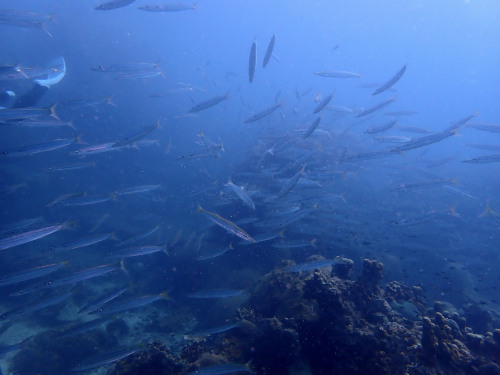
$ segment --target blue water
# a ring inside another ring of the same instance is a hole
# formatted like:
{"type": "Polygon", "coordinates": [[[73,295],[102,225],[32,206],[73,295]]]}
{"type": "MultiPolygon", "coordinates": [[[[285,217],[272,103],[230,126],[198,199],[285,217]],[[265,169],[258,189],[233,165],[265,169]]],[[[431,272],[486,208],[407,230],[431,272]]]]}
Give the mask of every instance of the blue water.
{"type": "MultiPolygon", "coordinates": [[[[0,312],[15,311],[72,289],[72,296],[63,303],[18,318],[0,338],[3,346],[15,344],[34,334],[62,329],[72,323],[91,319],[76,312],[86,304],[113,289],[130,285],[122,300],[168,291],[173,298],[122,314],[132,325],[143,319],[152,326],[150,313],[170,317],[170,322],[158,330],[136,328],[130,337],[122,337],[122,346],[159,337],[175,351],[183,335],[199,326],[216,326],[232,318],[241,300],[226,303],[186,299],[188,293],[209,288],[251,289],[265,275],[287,258],[299,264],[315,253],[330,259],[340,255],[353,259],[358,272],[364,257],[383,261],[385,280],[423,286],[428,302],[444,300],[459,308],[466,303],[480,304],[484,309],[499,309],[496,297],[500,207],[498,163],[462,163],[477,156],[500,154],[500,134],[479,130],[470,125],[484,123],[500,125],[499,7],[496,1],[303,1],[199,1],[195,10],[156,13],[136,9],[149,2],[140,0],[126,7],[107,11],[94,10],[99,1],[0,2],[0,9],[28,10],[53,17],[44,21],[46,30],[0,24],[0,65],[15,64],[23,71],[45,66],[61,55],[68,69],[63,80],[49,89],[36,105],[39,109],[53,105],[62,121],[71,121],[75,127],[29,128],[10,123],[0,126],[0,150],[12,151],[41,142],[79,137],[79,142],[61,149],[14,158],[1,156],[1,228],[26,219],[40,218],[35,224],[1,235],[5,237],[63,222],[69,227],[44,238],[0,252],[0,279],[39,266],[65,261],[69,263],[52,275],[1,288],[0,312]],[[44,289],[16,298],[12,293],[95,266],[116,262],[111,256],[123,241],[158,226],[160,230],[130,246],[165,245],[170,255],[160,253],[125,259],[126,274],[120,270],[58,290],[44,289]],[[433,144],[371,160],[345,160],[346,156],[393,149],[399,144],[378,142],[374,137],[395,136],[411,139],[429,135],[411,132],[407,126],[438,133],[471,114],[475,114],[456,134],[433,144]],[[196,212],[198,205],[231,221],[256,217],[255,223],[240,225],[250,236],[283,231],[284,241],[313,241],[316,247],[278,249],[272,246],[283,239],[242,246],[240,239],[196,212]],[[93,71],[92,66],[156,62],[161,75],[147,78],[119,79],[123,73],[93,71]],[[162,125],[128,147],[86,156],[79,151],[87,147],[121,140],[158,121],[162,125]],[[265,224],[278,210],[297,205],[310,213],[292,224],[272,227],[265,224]],[[49,248],[100,233],[113,233],[113,239],[66,252],[52,253],[49,248]],[[67,193],[110,198],[105,202],[80,206],[49,203],[67,193]],[[257,208],[253,212],[225,185],[229,179],[249,193],[257,208]],[[407,64],[407,71],[391,89],[375,97],[370,94],[407,64]],[[200,112],[188,113],[195,104],[228,93],[227,100],[200,112]],[[395,102],[368,117],[355,118],[359,112],[394,96],[395,102]],[[325,78],[312,73],[322,71],[347,71],[360,74],[361,78],[325,78]],[[114,105],[104,103],[70,108],[63,101],[110,98],[114,105]],[[248,78],[250,46],[257,40],[257,66],[252,84],[248,78]],[[399,120],[395,128],[373,135],[363,132],[393,118],[399,120]],[[280,102],[283,106],[257,122],[243,123],[249,117],[280,102]],[[160,185],[151,191],[119,196],[120,189],[143,185],[160,185]],[[277,36],[272,59],[264,70],[261,62],[273,33],[277,36]],[[201,262],[193,259],[228,246],[236,248],[216,258],[201,262]],[[295,186],[281,198],[279,192],[304,166],[304,172],[295,186]],[[323,116],[317,130],[305,140],[301,136],[318,115],[323,116]],[[333,100],[317,115],[312,114],[319,102],[334,91],[333,100]],[[88,163],[87,168],[56,172],[51,169],[77,163],[88,163]],[[217,146],[225,148],[191,160],[185,156],[217,146]],[[390,111],[413,111],[411,115],[385,116],[390,111]],[[407,184],[425,184],[411,189],[395,189],[407,184]],[[345,107],[350,111],[338,112],[328,107],[345,107]]],[[[0,90],[13,90],[18,97],[32,88],[34,79],[1,79],[0,90]]],[[[10,356],[1,364],[6,370],[10,356]]]]}

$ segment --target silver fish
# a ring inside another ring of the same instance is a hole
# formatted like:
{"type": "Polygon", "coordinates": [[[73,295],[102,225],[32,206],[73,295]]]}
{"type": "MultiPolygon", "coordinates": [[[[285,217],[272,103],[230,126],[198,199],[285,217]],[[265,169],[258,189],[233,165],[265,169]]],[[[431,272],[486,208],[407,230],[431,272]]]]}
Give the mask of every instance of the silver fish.
{"type": "Polygon", "coordinates": [[[111,10],[127,6],[133,3],[136,0],[111,0],[102,3],[94,8],[94,9],[99,10],[111,10]]]}
{"type": "Polygon", "coordinates": [[[268,45],[263,61],[263,67],[264,69],[267,65],[273,53],[274,46],[275,42],[275,35],[273,35],[268,45]]]}
{"type": "Polygon", "coordinates": [[[254,78],[255,71],[257,58],[256,47],[256,39],[254,39],[254,40],[251,47],[249,58],[249,71],[248,69],[249,77],[249,82],[252,83],[254,78]]]}

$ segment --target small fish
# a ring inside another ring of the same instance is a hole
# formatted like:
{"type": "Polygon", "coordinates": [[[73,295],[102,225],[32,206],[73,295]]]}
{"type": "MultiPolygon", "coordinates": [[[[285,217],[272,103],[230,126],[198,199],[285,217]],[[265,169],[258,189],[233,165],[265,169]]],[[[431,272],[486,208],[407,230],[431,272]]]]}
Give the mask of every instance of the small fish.
{"type": "Polygon", "coordinates": [[[60,269],[68,263],[66,262],[59,262],[61,263],[50,264],[41,266],[28,270],[16,273],[9,276],[5,277],[0,280],[0,287],[4,287],[10,285],[34,279],[45,276],[56,271],[60,269]]]}
{"type": "Polygon", "coordinates": [[[333,78],[360,78],[362,74],[346,71],[322,71],[318,72],[313,73],[319,76],[333,78]]]}
{"type": "Polygon", "coordinates": [[[119,190],[115,193],[117,196],[135,194],[149,192],[160,188],[162,186],[158,184],[154,185],[141,185],[125,188],[119,190]]]}
{"type": "Polygon", "coordinates": [[[378,137],[375,137],[374,139],[381,142],[388,143],[404,143],[410,141],[411,139],[410,137],[400,136],[382,136],[378,137]]]}
{"type": "Polygon", "coordinates": [[[303,166],[300,171],[296,173],[293,177],[289,179],[283,187],[278,195],[279,198],[282,198],[290,192],[295,186],[304,173],[305,171],[305,166],[303,166]]]}
{"type": "Polygon", "coordinates": [[[206,146],[204,149],[190,153],[191,154],[182,155],[178,157],[177,156],[177,160],[195,160],[211,156],[217,159],[218,159],[222,158],[219,152],[220,151],[226,152],[224,148],[223,143],[219,143],[221,144],[210,146],[206,146]]]}
{"type": "Polygon", "coordinates": [[[365,109],[361,112],[359,113],[354,117],[359,118],[366,116],[375,112],[385,107],[390,104],[396,100],[396,98],[391,98],[377,104],[369,108],[365,109]]]}
{"type": "Polygon", "coordinates": [[[239,296],[244,294],[246,290],[224,289],[211,289],[207,290],[203,290],[192,293],[188,295],[189,298],[202,299],[212,299],[227,298],[239,296]]]}
{"type": "Polygon", "coordinates": [[[46,120],[34,118],[31,118],[26,121],[17,121],[14,123],[9,122],[8,124],[14,124],[19,127],[40,128],[50,128],[65,127],[69,127],[73,129],[76,129],[72,121],[51,120],[49,119],[46,120]]]}
{"type": "Polygon", "coordinates": [[[26,28],[35,28],[43,30],[46,34],[52,37],[52,34],[46,29],[45,22],[54,18],[50,15],[43,15],[30,11],[23,11],[7,9],[2,9],[0,12],[0,24],[3,24],[17,27],[26,28]]]}
{"type": "Polygon", "coordinates": [[[378,126],[376,127],[372,127],[365,130],[365,133],[370,134],[374,134],[382,132],[386,130],[390,129],[396,125],[397,121],[398,120],[394,120],[378,126]]]}
{"type": "Polygon", "coordinates": [[[254,78],[255,71],[257,58],[256,45],[256,39],[254,39],[254,40],[251,47],[249,58],[249,71],[248,69],[249,77],[249,82],[252,83],[254,78]]]}
{"type": "Polygon", "coordinates": [[[95,163],[72,163],[74,164],[69,164],[61,166],[57,166],[46,168],[50,172],[65,172],[69,171],[78,170],[86,168],[93,166],[95,166],[95,163]]]}
{"type": "MultiPolygon", "coordinates": [[[[213,259],[220,256],[224,254],[230,250],[234,249],[231,243],[229,246],[221,249],[215,252],[207,254],[201,255],[195,258],[194,259],[198,261],[203,261],[213,259]]],[[[245,241],[245,243],[249,243],[247,242],[245,241]]]]}
{"type": "Polygon", "coordinates": [[[390,116],[394,117],[405,116],[409,116],[414,115],[418,113],[417,111],[407,110],[399,110],[401,111],[396,111],[386,112],[382,114],[385,116],[390,116]]]}
{"type": "Polygon", "coordinates": [[[120,242],[119,246],[123,246],[128,245],[132,243],[136,242],[149,236],[155,233],[160,227],[161,226],[157,226],[152,229],[148,231],[137,235],[127,240],[123,241],[120,242]]]}
{"type": "Polygon", "coordinates": [[[321,120],[321,116],[320,115],[317,119],[316,118],[307,130],[306,130],[302,136],[303,139],[305,139],[309,137],[315,130],[319,124],[321,120]]]}
{"type": "Polygon", "coordinates": [[[489,163],[500,162],[500,154],[496,154],[492,155],[489,155],[477,157],[470,159],[464,160],[461,162],[475,164],[485,163],[489,163]]]}
{"type": "Polygon", "coordinates": [[[111,239],[117,240],[113,232],[112,233],[108,233],[88,236],[66,244],[56,246],[52,246],[50,249],[51,251],[56,252],[68,251],[77,249],[97,244],[106,240],[111,239]]]}
{"type": "Polygon", "coordinates": [[[363,160],[368,160],[381,158],[390,156],[394,154],[392,150],[382,150],[384,151],[379,151],[363,153],[356,154],[346,155],[339,159],[340,162],[353,162],[363,160]]]}
{"type": "Polygon", "coordinates": [[[314,239],[310,241],[282,241],[276,242],[272,244],[272,247],[280,249],[287,249],[298,248],[311,247],[316,248],[316,239],[314,239]]]}
{"type": "Polygon", "coordinates": [[[440,179],[438,180],[425,181],[421,182],[408,184],[401,184],[395,187],[393,190],[399,191],[420,190],[425,188],[440,187],[442,186],[456,184],[458,180],[454,179],[440,179]]]}
{"type": "Polygon", "coordinates": [[[110,264],[101,265],[76,272],[69,276],[57,279],[50,281],[39,287],[33,289],[40,290],[38,289],[54,288],[68,285],[72,285],[77,283],[81,281],[88,280],[94,278],[99,277],[116,270],[123,269],[122,265],[110,264]]]}
{"type": "Polygon", "coordinates": [[[243,365],[234,363],[228,363],[224,364],[218,364],[198,369],[192,372],[188,373],[188,375],[219,375],[234,374],[242,372],[246,372],[252,374],[254,374],[250,369],[248,364],[243,365]]]}
{"type": "Polygon", "coordinates": [[[70,100],[58,103],[61,106],[75,109],[89,107],[94,107],[98,105],[104,104],[108,104],[116,107],[116,104],[113,103],[111,97],[106,97],[104,98],[96,98],[78,99],[70,100]]]}
{"type": "Polygon", "coordinates": [[[58,120],[60,120],[55,111],[57,104],[47,108],[34,108],[30,107],[24,108],[8,108],[0,109],[0,121],[5,122],[7,121],[31,119],[42,116],[50,116],[58,120]]]}
{"type": "Polygon", "coordinates": [[[267,65],[273,53],[274,46],[275,42],[275,35],[274,33],[268,45],[263,61],[263,67],[264,69],[267,65]]]}
{"type": "Polygon", "coordinates": [[[318,113],[328,105],[333,97],[334,93],[333,93],[329,95],[320,102],[314,110],[313,112],[314,114],[318,113]]]}
{"type": "Polygon", "coordinates": [[[204,330],[193,332],[184,336],[185,339],[194,339],[213,335],[226,332],[235,328],[239,326],[237,323],[232,323],[234,324],[229,324],[204,330]]]}
{"type": "Polygon", "coordinates": [[[123,73],[114,77],[114,79],[119,80],[126,80],[143,79],[156,77],[163,76],[163,74],[161,71],[151,70],[149,71],[141,71],[130,73],[123,73]]]}
{"type": "Polygon", "coordinates": [[[315,270],[321,268],[328,267],[338,262],[338,260],[334,259],[324,259],[322,260],[308,262],[289,267],[285,270],[288,272],[293,272],[291,273],[300,272],[315,270]]]}
{"type": "Polygon", "coordinates": [[[167,299],[170,297],[165,293],[154,295],[148,295],[144,296],[134,299],[115,304],[108,307],[104,307],[98,311],[92,313],[100,314],[104,316],[127,311],[145,306],[157,301],[167,299]]]}
{"type": "Polygon", "coordinates": [[[115,147],[115,142],[109,142],[111,143],[106,143],[97,145],[89,146],[75,151],[72,153],[76,156],[87,157],[85,156],[96,154],[108,152],[115,151],[119,150],[119,148],[115,147]]]}
{"type": "Polygon", "coordinates": [[[226,186],[229,186],[232,190],[247,206],[253,210],[255,210],[255,204],[251,198],[241,187],[236,185],[229,179],[228,184],[227,182],[226,186]]]}
{"type": "Polygon", "coordinates": [[[475,123],[467,125],[467,127],[483,131],[486,131],[494,133],[500,133],[500,125],[491,124],[487,123],[475,123]]]}
{"type": "Polygon", "coordinates": [[[35,218],[25,219],[5,226],[1,228],[0,232],[0,236],[2,236],[8,234],[13,234],[34,224],[41,220],[41,217],[39,217],[35,218]]]}
{"type": "Polygon", "coordinates": [[[80,195],[82,196],[77,196],[66,199],[59,202],[61,204],[65,206],[87,206],[101,203],[109,201],[115,198],[112,196],[94,196],[80,195]]]}
{"type": "Polygon", "coordinates": [[[229,98],[229,92],[226,93],[226,94],[214,97],[207,100],[199,103],[193,106],[189,111],[189,113],[193,113],[202,111],[214,106],[229,98]]]}
{"type": "Polygon", "coordinates": [[[269,107],[246,119],[243,123],[252,123],[257,121],[267,116],[268,116],[278,109],[278,108],[283,107],[283,101],[282,103],[269,107]]]}
{"type": "Polygon", "coordinates": [[[133,354],[139,351],[139,348],[134,347],[134,348],[119,349],[109,353],[101,354],[97,356],[90,358],[71,369],[71,372],[85,372],[93,369],[112,364],[133,354]]]}
{"type": "Polygon", "coordinates": [[[110,292],[89,303],[78,312],[82,314],[85,313],[90,313],[94,311],[96,311],[102,307],[107,303],[115,299],[124,293],[128,288],[127,287],[124,287],[117,289],[110,292]]]}
{"type": "Polygon", "coordinates": [[[198,212],[203,214],[210,220],[227,231],[247,241],[256,242],[253,238],[241,228],[232,222],[226,219],[215,213],[207,211],[200,206],[198,206],[198,212]]]}
{"type": "Polygon", "coordinates": [[[456,134],[456,130],[445,130],[445,131],[418,138],[413,139],[408,142],[400,144],[391,150],[393,152],[399,152],[418,148],[433,144],[441,141],[447,138],[456,134]]]}
{"type": "Polygon", "coordinates": [[[443,218],[449,215],[458,216],[453,210],[446,212],[436,211],[432,211],[419,215],[412,216],[404,218],[401,218],[390,224],[393,226],[404,227],[417,225],[443,218]]]}
{"type": "Polygon", "coordinates": [[[136,0],[111,0],[102,3],[94,8],[94,9],[99,10],[111,10],[127,6],[133,3],[136,0]]]}
{"type": "Polygon", "coordinates": [[[394,76],[375,90],[372,94],[373,95],[377,95],[389,89],[397,82],[398,82],[405,72],[407,67],[406,63],[396,74],[395,76],[394,76]]]}
{"type": "Polygon", "coordinates": [[[17,246],[37,240],[47,236],[60,230],[67,227],[69,225],[66,223],[62,223],[38,229],[32,230],[25,232],[13,235],[7,238],[0,239],[0,250],[3,250],[17,246]]]}
{"type": "Polygon", "coordinates": [[[68,139],[57,139],[50,141],[30,145],[9,150],[2,151],[1,155],[5,157],[10,158],[29,156],[45,152],[52,151],[69,146],[70,145],[79,142],[79,138],[72,138],[68,139]]]}
{"type": "Polygon", "coordinates": [[[153,70],[159,71],[159,64],[156,62],[132,62],[130,63],[119,63],[107,65],[98,65],[91,67],[91,70],[96,71],[108,73],[127,73],[134,72],[155,71],[153,70]]]}
{"type": "Polygon", "coordinates": [[[190,4],[179,2],[176,3],[153,4],[148,4],[137,8],[144,11],[155,12],[174,12],[179,11],[196,10],[198,5],[194,3],[190,4]]]}
{"type": "Polygon", "coordinates": [[[113,253],[112,258],[127,258],[147,255],[155,253],[162,252],[168,255],[167,245],[161,246],[143,246],[126,249],[120,250],[113,253]]]}
{"type": "Polygon", "coordinates": [[[160,126],[160,122],[159,120],[154,123],[155,124],[145,126],[141,130],[115,142],[111,147],[118,148],[130,145],[143,138],[149,134],[156,129],[162,127],[160,126]]]}

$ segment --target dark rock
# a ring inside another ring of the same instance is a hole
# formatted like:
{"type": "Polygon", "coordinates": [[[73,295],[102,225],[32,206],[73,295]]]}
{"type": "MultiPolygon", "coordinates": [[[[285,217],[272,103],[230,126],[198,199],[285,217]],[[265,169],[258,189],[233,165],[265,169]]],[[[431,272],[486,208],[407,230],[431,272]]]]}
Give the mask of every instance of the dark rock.
{"type": "Polygon", "coordinates": [[[365,259],[363,261],[363,269],[362,274],[360,278],[360,281],[368,283],[373,285],[377,285],[382,280],[383,276],[383,263],[373,260],[365,259]]]}
{"type": "Polygon", "coordinates": [[[352,280],[354,275],[354,263],[353,261],[349,259],[343,258],[342,261],[337,263],[333,265],[333,272],[332,270],[333,275],[346,280],[352,280]]]}
{"type": "Polygon", "coordinates": [[[183,366],[160,342],[153,342],[145,349],[118,362],[112,371],[109,372],[109,375],[154,375],[177,374],[182,370],[183,366]]]}

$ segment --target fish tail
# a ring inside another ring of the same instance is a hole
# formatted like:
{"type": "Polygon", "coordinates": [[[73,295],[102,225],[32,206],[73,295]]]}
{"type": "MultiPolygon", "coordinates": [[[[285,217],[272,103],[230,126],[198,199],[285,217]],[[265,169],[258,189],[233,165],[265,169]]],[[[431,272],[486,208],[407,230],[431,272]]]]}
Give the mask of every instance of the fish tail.
{"type": "Polygon", "coordinates": [[[127,276],[128,277],[130,276],[128,271],[125,266],[125,258],[122,258],[120,261],[120,268],[127,276]]]}
{"type": "Polygon", "coordinates": [[[105,100],[106,104],[113,105],[111,106],[117,107],[117,105],[112,101],[112,97],[109,97],[105,98],[105,100]]]}
{"type": "Polygon", "coordinates": [[[48,30],[46,27],[45,23],[43,22],[41,22],[40,25],[41,25],[41,29],[50,37],[53,38],[53,36],[48,30]]]}
{"type": "Polygon", "coordinates": [[[56,104],[54,104],[49,108],[50,112],[50,116],[53,117],[58,120],[61,121],[61,119],[60,119],[55,111],[56,108],[58,104],[57,102],[56,104]]]}
{"type": "Polygon", "coordinates": [[[162,247],[162,252],[164,252],[167,256],[171,256],[170,255],[167,243],[165,243],[162,247]]]}

